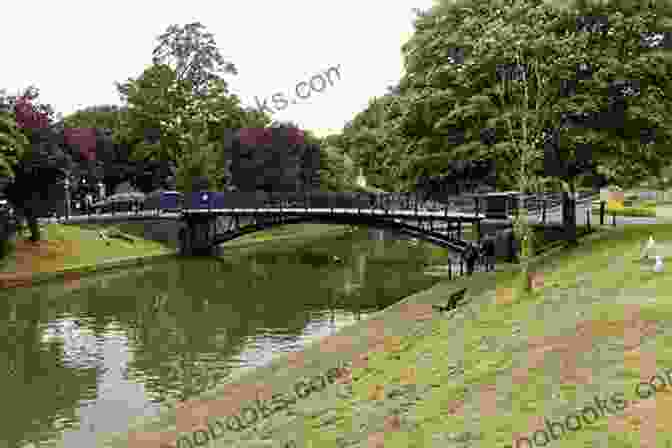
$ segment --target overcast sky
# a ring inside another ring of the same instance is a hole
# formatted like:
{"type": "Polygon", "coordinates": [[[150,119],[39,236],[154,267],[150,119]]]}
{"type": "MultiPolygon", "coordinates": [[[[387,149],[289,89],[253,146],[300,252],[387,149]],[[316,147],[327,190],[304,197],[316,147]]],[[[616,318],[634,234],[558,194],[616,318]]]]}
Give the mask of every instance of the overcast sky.
{"type": "Polygon", "coordinates": [[[113,82],[137,77],[151,62],[151,54],[157,43],[156,38],[172,24],[184,25],[198,20],[212,33],[223,56],[237,66],[239,74],[224,76],[233,92],[240,96],[243,105],[257,107],[255,96],[272,107],[271,96],[277,92],[293,98],[296,84],[339,65],[340,79],[332,73],[332,85],[326,87],[322,93],[312,92],[310,97],[273,114],[273,119],[294,121],[306,129],[312,129],[319,135],[340,131],[343,125],[366,106],[370,98],[384,94],[387,86],[397,83],[402,73],[401,46],[413,33],[411,8],[427,9],[433,0],[346,0],[323,2],[296,0],[277,2],[272,0],[214,1],[195,0],[171,2],[148,0],[118,0],[114,2],[97,2],[78,0],[63,0],[55,2],[40,2],[39,8],[32,2],[12,1],[3,7],[5,21],[0,28],[3,56],[0,71],[0,87],[13,94],[33,83],[40,89],[40,101],[52,104],[56,111],[66,115],[82,107],[100,104],[121,104],[113,82]]]}

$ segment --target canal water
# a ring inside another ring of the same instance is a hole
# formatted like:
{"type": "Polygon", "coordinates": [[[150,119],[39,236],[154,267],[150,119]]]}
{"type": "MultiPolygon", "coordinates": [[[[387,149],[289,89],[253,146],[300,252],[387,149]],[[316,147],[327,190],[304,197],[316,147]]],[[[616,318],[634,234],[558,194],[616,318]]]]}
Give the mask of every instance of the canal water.
{"type": "Polygon", "coordinates": [[[234,371],[262,366],[283,352],[299,351],[307,343],[332,333],[441,280],[428,273],[432,265],[446,265],[449,251],[412,240],[393,239],[382,231],[358,230],[344,235],[326,237],[299,248],[260,250],[243,255],[231,249],[220,258],[171,259],[143,266],[0,293],[0,387],[3,399],[3,417],[0,423],[0,447],[48,447],[60,440],[69,448],[94,448],[96,433],[124,431],[133,417],[156,415],[166,401],[192,399],[221,382],[234,371]]]}

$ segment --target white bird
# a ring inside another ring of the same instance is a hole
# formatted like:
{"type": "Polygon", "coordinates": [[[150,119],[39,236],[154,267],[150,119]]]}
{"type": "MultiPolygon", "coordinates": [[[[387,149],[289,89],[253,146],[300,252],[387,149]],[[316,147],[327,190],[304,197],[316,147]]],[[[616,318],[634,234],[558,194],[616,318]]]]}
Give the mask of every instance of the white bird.
{"type": "Polygon", "coordinates": [[[654,235],[650,235],[649,239],[646,244],[644,248],[640,257],[641,259],[648,258],[649,254],[649,251],[655,246],[655,242],[653,236],[654,235]]]}
{"type": "Polygon", "coordinates": [[[654,271],[658,273],[662,272],[664,268],[662,258],[663,257],[658,255],[657,257],[656,255],[656,262],[654,267],[654,271]]]}

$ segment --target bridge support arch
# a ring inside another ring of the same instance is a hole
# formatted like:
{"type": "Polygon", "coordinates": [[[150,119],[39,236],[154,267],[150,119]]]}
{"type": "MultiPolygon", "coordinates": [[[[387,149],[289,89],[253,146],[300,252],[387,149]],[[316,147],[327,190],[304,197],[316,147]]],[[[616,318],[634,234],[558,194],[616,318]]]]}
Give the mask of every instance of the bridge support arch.
{"type": "Polygon", "coordinates": [[[180,231],[179,237],[180,239],[180,253],[183,255],[211,255],[215,249],[216,221],[216,216],[207,214],[201,215],[192,215],[185,218],[185,225],[180,231]]]}

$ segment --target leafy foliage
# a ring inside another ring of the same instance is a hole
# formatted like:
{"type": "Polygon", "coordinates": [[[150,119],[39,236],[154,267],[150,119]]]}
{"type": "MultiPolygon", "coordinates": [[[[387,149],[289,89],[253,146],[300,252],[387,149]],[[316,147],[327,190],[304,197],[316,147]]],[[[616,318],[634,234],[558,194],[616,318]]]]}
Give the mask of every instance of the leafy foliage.
{"type": "Polygon", "coordinates": [[[13,178],[15,174],[14,169],[24,152],[29,143],[25,135],[21,132],[12,115],[7,112],[0,112],[0,177],[9,178],[13,178]]]}
{"type": "Polygon", "coordinates": [[[531,169],[538,171],[543,156],[540,146],[546,129],[556,129],[563,160],[576,160],[579,145],[589,146],[601,172],[618,182],[635,182],[648,172],[656,170],[669,151],[669,99],[661,92],[670,91],[670,80],[660,77],[670,69],[669,53],[641,45],[642,34],[669,25],[669,5],[659,2],[655,12],[644,5],[623,6],[619,1],[596,5],[576,1],[564,9],[543,1],[492,2],[477,1],[445,2],[441,3],[415,23],[419,31],[404,48],[407,58],[407,74],[402,83],[413,98],[413,112],[406,115],[408,129],[417,129],[418,110],[432,115],[433,128],[421,127],[429,136],[416,134],[417,139],[425,138],[423,152],[447,152],[456,157],[474,157],[491,156],[508,165],[520,164],[524,147],[529,146],[531,169]],[[440,136],[456,128],[464,131],[465,141],[439,147],[440,136]],[[499,143],[481,142],[479,136],[483,129],[494,129],[499,143]],[[460,49],[461,59],[446,58],[451,49],[460,49]],[[641,132],[647,135],[648,144],[641,143],[641,132]],[[637,163],[629,159],[636,153],[637,163]]]}
{"type": "MultiPolygon", "coordinates": [[[[243,109],[237,96],[226,93],[226,83],[222,80],[209,81],[207,92],[196,95],[188,84],[181,83],[171,68],[165,65],[154,65],[146,70],[141,77],[118,87],[128,106],[127,113],[123,115],[121,139],[132,142],[132,160],[147,162],[151,160],[180,167],[178,176],[183,176],[195,169],[202,173],[209,172],[212,177],[209,182],[213,187],[221,185],[221,177],[216,175],[217,170],[212,170],[208,164],[214,161],[216,166],[222,170],[225,157],[222,153],[227,130],[251,125],[263,127],[270,122],[269,118],[255,111],[243,109]],[[199,147],[205,144],[209,149],[199,147]]],[[[179,186],[190,184],[187,178],[178,181],[179,186]]]]}
{"type": "Polygon", "coordinates": [[[390,89],[390,93],[386,94],[379,98],[372,99],[366,109],[355,116],[353,120],[346,125],[338,143],[352,159],[357,167],[362,169],[370,183],[388,191],[399,191],[409,187],[413,182],[407,168],[407,145],[397,125],[396,119],[400,113],[400,98],[395,89],[390,89]]]}
{"type": "Polygon", "coordinates": [[[0,137],[2,149],[0,159],[4,160],[5,171],[14,176],[5,191],[7,197],[17,211],[18,215],[26,218],[31,231],[31,238],[34,242],[40,239],[40,232],[37,223],[37,216],[43,205],[48,200],[50,192],[54,190],[54,184],[63,178],[66,171],[72,166],[72,160],[66,152],[57,132],[52,125],[53,109],[50,105],[38,103],[39,90],[32,86],[17,96],[6,95],[2,97],[2,133],[5,138],[0,137]]]}
{"type": "Polygon", "coordinates": [[[196,95],[205,94],[211,81],[221,81],[220,77],[215,73],[219,72],[237,74],[237,70],[233,63],[225,61],[217,47],[213,35],[205,31],[205,27],[198,22],[188,24],[183,27],[172,25],[158,39],[160,43],[153,51],[153,63],[159,65],[169,60],[174,62],[174,71],[178,82],[188,81],[196,95]]]}
{"type": "Polygon", "coordinates": [[[289,124],[278,124],[270,128],[243,128],[237,131],[233,131],[229,146],[225,148],[226,158],[226,169],[225,174],[227,187],[242,191],[274,191],[295,192],[315,189],[319,186],[320,150],[319,140],[289,124]]]}
{"type": "Polygon", "coordinates": [[[356,182],[357,174],[354,162],[341,148],[333,146],[326,146],[321,153],[321,167],[320,174],[321,186],[328,191],[351,191],[356,190],[356,182]]]}

